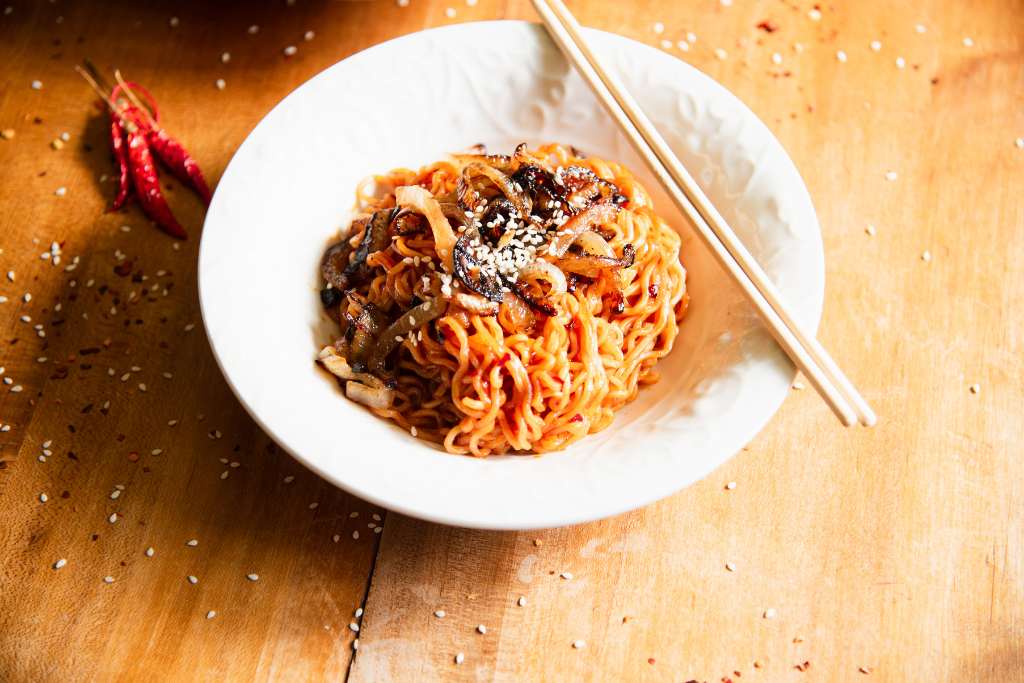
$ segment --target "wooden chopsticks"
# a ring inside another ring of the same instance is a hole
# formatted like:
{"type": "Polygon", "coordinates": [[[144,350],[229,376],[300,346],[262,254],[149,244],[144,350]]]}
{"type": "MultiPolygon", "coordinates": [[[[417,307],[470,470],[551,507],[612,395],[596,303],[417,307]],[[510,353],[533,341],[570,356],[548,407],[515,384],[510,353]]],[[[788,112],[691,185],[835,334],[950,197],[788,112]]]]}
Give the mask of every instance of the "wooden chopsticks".
{"type": "Polygon", "coordinates": [[[851,426],[858,421],[865,426],[873,426],[877,419],[874,412],[820,343],[799,324],[783,303],[780,294],[768,277],[684,167],[618,79],[604,68],[580,34],[580,26],[561,0],[531,0],[551,37],[589,85],[604,107],[620,127],[676,205],[692,222],[700,238],[754,306],[777,342],[823,398],[844,425],[851,426]]]}

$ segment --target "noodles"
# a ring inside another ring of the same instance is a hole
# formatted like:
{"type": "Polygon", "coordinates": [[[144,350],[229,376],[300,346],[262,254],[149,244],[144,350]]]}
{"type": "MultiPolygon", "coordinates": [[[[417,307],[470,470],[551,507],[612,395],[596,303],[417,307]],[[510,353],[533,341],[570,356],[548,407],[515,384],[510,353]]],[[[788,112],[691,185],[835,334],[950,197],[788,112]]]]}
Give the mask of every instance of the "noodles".
{"type": "Polygon", "coordinates": [[[654,365],[671,350],[688,302],[678,234],[654,213],[650,197],[629,171],[615,162],[583,157],[574,148],[553,144],[529,150],[522,144],[512,156],[459,155],[415,171],[400,169],[361,182],[356,191],[360,213],[348,235],[325,254],[323,304],[342,329],[342,336],[319,358],[346,386],[347,395],[417,436],[458,454],[541,453],[558,450],[611,424],[616,410],[635,399],[641,386],[658,381],[654,365]]]}

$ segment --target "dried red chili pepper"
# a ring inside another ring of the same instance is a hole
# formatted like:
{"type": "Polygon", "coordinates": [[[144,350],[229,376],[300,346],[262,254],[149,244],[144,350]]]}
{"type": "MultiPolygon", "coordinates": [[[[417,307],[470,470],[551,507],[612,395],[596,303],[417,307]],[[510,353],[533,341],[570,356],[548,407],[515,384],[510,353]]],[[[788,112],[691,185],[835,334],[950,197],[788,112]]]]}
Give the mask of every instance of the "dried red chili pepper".
{"type": "Polygon", "coordinates": [[[147,142],[144,130],[136,129],[127,133],[127,145],[132,179],[139,202],[146,214],[163,230],[170,235],[180,239],[187,239],[187,234],[172,213],[159,187],[159,180],[147,142]]]}
{"type": "Polygon", "coordinates": [[[179,180],[194,190],[200,197],[208,207],[211,200],[211,194],[204,177],[196,161],[192,158],[181,144],[169,136],[163,128],[148,131],[147,139],[154,153],[172,172],[179,180]]]}
{"type": "Polygon", "coordinates": [[[129,177],[129,166],[125,144],[125,133],[119,116],[111,111],[111,146],[118,168],[118,192],[111,208],[112,212],[120,209],[126,202],[131,192],[131,185],[129,177]]]}

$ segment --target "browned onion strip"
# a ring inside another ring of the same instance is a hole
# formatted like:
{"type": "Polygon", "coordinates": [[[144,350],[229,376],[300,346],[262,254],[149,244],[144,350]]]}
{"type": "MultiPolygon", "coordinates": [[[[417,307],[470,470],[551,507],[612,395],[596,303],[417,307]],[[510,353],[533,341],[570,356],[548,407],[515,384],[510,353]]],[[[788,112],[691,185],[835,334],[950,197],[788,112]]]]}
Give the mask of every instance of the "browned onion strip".
{"type": "Polygon", "coordinates": [[[433,299],[424,302],[404,313],[377,337],[373,350],[367,362],[368,369],[372,372],[380,372],[384,367],[384,363],[387,357],[400,343],[399,338],[421,327],[428,322],[441,316],[447,308],[446,302],[433,299]]]}
{"type": "Polygon", "coordinates": [[[427,219],[431,227],[435,243],[435,249],[442,262],[443,266],[451,273],[452,267],[452,250],[457,240],[456,235],[443,212],[439,204],[429,191],[419,186],[404,186],[396,189],[396,200],[399,206],[412,209],[424,215],[427,219]]]}
{"type": "Polygon", "coordinates": [[[564,273],[558,267],[547,261],[538,259],[518,271],[518,282],[524,284],[531,281],[535,282],[541,280],[546,281],[549,285],[548,295],[565,293],[567,289],[567,282],[564,273]]]}
{"type": "Polygon", "coordinates": [[[535,323],[535,317],[532,311],[520,297],[512,293],[506,293],[502,303],[508,316],[508,318],[516,332],[529,332],[533,327],[535,323]]]}
{"type": "Polygon", "coordinates": [[[588,255],[610,257],[614,258],[614,252],[612,248],[602,236],[593,231],[586,231],[579,234],[573,243],[573,246],[578,247],[584,255],[588,255]]]}
{"type": "Polygon", "coordinates": [[[596,204],[575,215],[561,227],[549,246],[549,253],[557,257],[563,256],[579,235],[597,226],[614,222],[618,215],[620,208],[612,204],[596,204]]]}
{"type": "Polygon", "coordinates": [[[459,199],[469,210],[475,210],[479,199],[479,195],[472,185],[473,176],[484,176],[497,186],[502,193],[511,201],[523,219],[527,219],[532,209],[532,200],[526,192],[518,190],[506,174],[495,168],[482,163],[473,162],[465,167],[458,182],[458,193],[459,199]]]}
{"type": "Polygon", "coordinates": [[[562,270],[590,277],[595,277],[605,270],[616,268],[627,268],[633,265],[635,258],[635,250],[631,244],[626,244],[623,249],[623,258],[588,254],[567,256],[559,261],[558,265],[562,270]]]}

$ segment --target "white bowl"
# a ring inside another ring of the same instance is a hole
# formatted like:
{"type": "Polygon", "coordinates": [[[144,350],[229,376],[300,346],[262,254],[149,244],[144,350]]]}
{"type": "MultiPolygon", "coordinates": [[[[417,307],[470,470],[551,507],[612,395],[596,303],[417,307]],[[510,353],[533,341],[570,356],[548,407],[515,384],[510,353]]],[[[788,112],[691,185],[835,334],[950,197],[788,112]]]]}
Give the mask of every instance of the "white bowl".
{"type": "MultiPolygon", "coordinates": [[[[327,480],[376,504],[416,517],[461,526],[496,529],[545,528],[594,520],[646,505],[700,479],[731,456],[766,424],[786,395],[795,370],[721,271],[585,86],[539,26],[523,22],[483,22],[434,29],[392,40],[345,59],[307,82],[274,107],[242,144],[220,181],[204,226],[199,263],[200,297],[207,334],[224,375],[247,411],[280,445],[327,480]],[[626,163],[647,186],[661,215],[680,231],[692,302],[673,352],[658,365],[663,378],[618,414],[612,426],[556,454],[476,458],[444,453],[352,403],[313,362],[320,344],[331,337],[317,297],[318,263],[326,242],[351,214],[356,183],[366,175],[399,166],[416,167],[481,141],[494,150],[508,150],[519,142],[569,142],[591,154],[626,163]]],[[[813,205],[796,168],[766,126],[726,89],[678,59],[619,36],[588,30],[594,48],[621,78],[808,327],[816,330],[822,305],[824,278],[822,245],[813,205]]]]}

